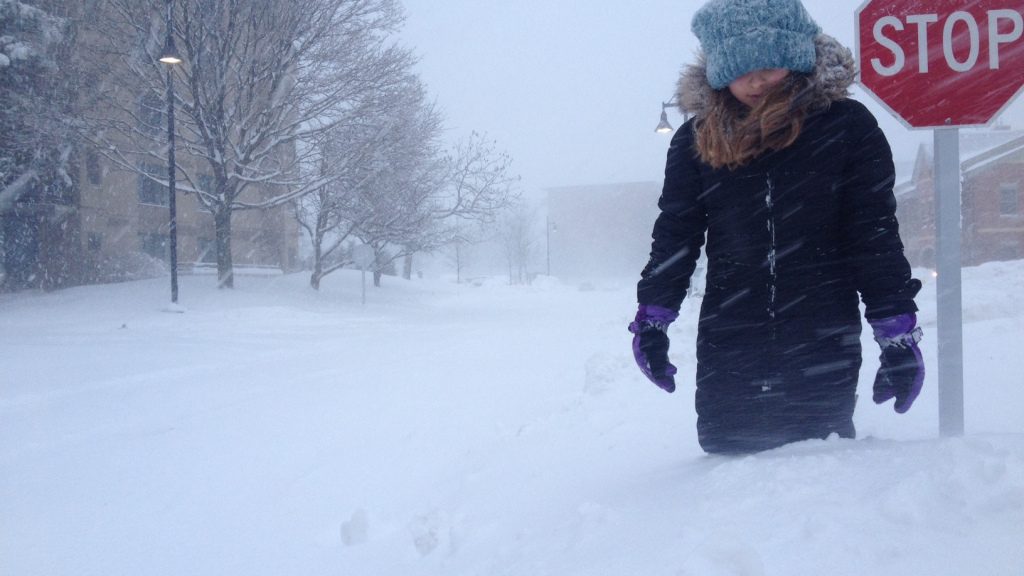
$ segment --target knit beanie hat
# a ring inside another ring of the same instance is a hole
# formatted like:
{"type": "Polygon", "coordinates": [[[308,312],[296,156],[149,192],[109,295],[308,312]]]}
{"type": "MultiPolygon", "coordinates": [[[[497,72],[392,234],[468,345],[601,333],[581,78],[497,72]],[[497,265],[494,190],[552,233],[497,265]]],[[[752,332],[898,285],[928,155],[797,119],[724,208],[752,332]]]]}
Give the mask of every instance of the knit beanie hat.
{"type": "Polygon", "coordinates": [[[712,88],[718,90],[726,87],[736,79],[754,70],[773,68],[783,68],[798,72],[810,72],[815,68],[816,58],[814,38],[821,31],[799,0],[709,0],[694,16],[691,28],[700,41],[706,58],[707,78],[712,88]]]}

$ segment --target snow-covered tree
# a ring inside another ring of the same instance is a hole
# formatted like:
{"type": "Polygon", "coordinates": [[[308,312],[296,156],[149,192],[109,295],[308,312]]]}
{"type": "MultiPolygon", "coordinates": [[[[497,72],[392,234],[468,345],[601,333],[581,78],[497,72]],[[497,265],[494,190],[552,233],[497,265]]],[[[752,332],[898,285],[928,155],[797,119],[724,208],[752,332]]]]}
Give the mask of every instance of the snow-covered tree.
{"type": "Polygon", "coordinates": [[[442,219],[457,217],[461,220],[484,224],[493,223],[503,209],[513,204],[519,195],[515,187],[520,178],[511,172],[512,159],[509,153],[499,149],[496,141],[492,140],[485,134],[473,132],[469,137],[456,144],[445,157],[445,185],[439,195],[439,210],[435,217],[442,219]]]}
{"type": "Polygon", "coordinates": [[[375,246],[379,257],[375,279],[396,253],[387,246],[402,245],[429,219],[428,200],[437,187],[432,171],[437,162],[436,140],[440,127],[440,117],[426,99],[426,92],[418,78],[410,72],[401,83],[375,94],[365,101],[357,122],[341,123],[317,140],[320,158],[315,170],[320,178],[330,181],[296,202],[298,220],[309,235],[313,249],[313,267],[310,284],[316,289],[324,276],[351,263],[347,248],[357,241],[375,246]]]}
{"type": "Polygon", "coordinates": [[[518,199],[517,184],[519,177],[511,173],[511,156],[485,135],[475,132],[443,152],[434,147],[424,148],[425,135],[437,132],[437,122],[431,110],[427,110],[418,121],[412,117],[404,119],[405,125],[417,126],[413,136],[396,142],[393,157],[398,169],[389,169],[370,184],[368,197],[372,199],[374,216],[359,227],[360,238],[378,249],[379,262],[389,264],[400,258],[405,258],[404,273],[411,273],[411,259],[415,253],[430,253],[453,244],[457,247],[479,241],[504,210],[518,199]]]}
{"type": "MultiPolygon", "coordinates": [[[[341,193],[347,183],[339,179],[334,179],[315,189],[310,193],[294,201],[293,205],[296,218],[309,237],[312,249],[312,268],[310,278],[310,287],[318,290],[323,277],[351,263],[351,259],[343,247],[350,238],[353,227],[347,217],[353,210],[353,196],[341,193]]],[[[321,177],[328,176],[332,163],[326,158],[333,155],[333,147],[329,141],[321,144],[325,158],[321,161],[318,171],[321,177]]]]}
{"type": "Polygon", "coordinates": [[[293,202],[296,219],[309,237],[312,249],[312,267],[309,285],[314,289],[319,289],[321,280],[330,273],[353,263],[350,247],[354,239],[353,233],[361,222],[359,209],[359,198],[356,192],[364,175],[360,174],[359,166],[367,162],[381,136],[389,127],[347,125],[338,127],[322,136],[316,144],[321,156],[317,165],[309,168],[316,173],[311,178],[323,180],[323,184],[293,202]]]}
{"type": "MultiPolygon", "coordinates": [[[[174,39],[185,63],[174,67],[178,142],[185,158],[179,165],[183,191],[193,193],[214,216],[219,286],[232,287],[231,218],[234,211],[281,206],[329,183],[332,176],[300,168],[319,163],[317,139],[338,126],[356,122],[367,97],[401,80],[412,59],[408,51],[393,44],[392,35],[403,19],[396,0],[175,0],[173,14],[174,39]]],[[[89,132],[103,142],[107,156],[123,167],[165,184],[167,180],[139,169],[145,163],[161,163],[166,157],[166,137],[160,125],[160,101],[166,96],[166,70],[157,61],[166,33],[165,0],[109,0],[102,38],[118,64],[107,72],[109,79],[89,132]]]]}
{"type": "MultiPolygon", "coordinates": [[[[480,238],[479,230],[494,223],[502,211],[518,198],[515,186],[519,178],[511,173],[511,157],[485,136],[475,132],[445,152],[424,145],[426,134],[437,133],[437,120],[431,108],[425,108],[421,116],[404,118],[404,125],[417,127],[411,133],[393,142],[388,169],[376,172],[378,176],[368,182],[366,198],[370,199],[372,217],[359,226],[358,236],[377,250],[379,264],[389,264],[400,258],[406,258],[405,270],[411,271],[411,257],[418,252],[429,253],[448,245],[474,242],[480,238]]],[[[379,272],[374,279],[379,283],[379,272]]]]}
{"type": "Polygon", "coordinates": [[[496,235],[506,259],[510,284],[524,284],[529,282],[529,265],[534,255],[538,241],[536,230],[538,221],[537,210],[521,200],[502,211],[496,227],[496,235]]]}
{"type": "Polygon", "coordinates": [[[486,136],[475,132],[445,152],[438,144],[443,121],[418,78],[410,74],[405,81],[379,93],[364,118],[378,118],[375,122],[340,127],[331,134],[326,170],[341,168],[346,174],[302,202],[301,218],[314,244],[314,263],[311,284],[315,287],[325,274],[351,263],[343,247],[354,238],[372,247],[376,254],[375,285],[379,285],[383,271],[402,258],[406,277],[411,275],[411,259],[415,253],[429,253],[454,242],[463,243],[477,239],[479,226],[492,224],[502,210],[515,200],[517,177],[510,173],[511,157],[486,136]],[[322,235],[309,225],[314,223],[331,232],[322,235]],[[361,161],[352,161],[354,153],[361,161]]]}
{"type": "Polygon", "coordinates": [[[467,232],[494,221],[499,211],[515,199],[514,183],[519,179],[510,173],[511,158],[483,135],[474,133],[445,153],[439,143],[443,120],[418,77],[410,73],[404,79],[364,100],[358,122],[340,123],[316,140],[318,163],[308,169],[327,182],[296,203],[296,215],[312,241],[313,259],[310,285],[316,289],[325,275],[351,264],[350,248],[356,242],[371,246],[375,252],[374,283],[379,286],[383,272],[394,267],[397,260],[404,259],[403,275],[411,276],[412,258],[415,253],[429,253],[456,241],[465,242],[477,236],[467,232]]]}
{"type": "Polygon", "coordinates": [[[439,209],[434,217],[444,226],[439,244],[453,247],[457,279],[461,281],[464,246],[480,242],[493,234],[493,224],[504,210],[516,204],[520,198],[516,185],[520,178],[511,172],[512,158],[508,153],[499,149],[496,142],[474,131],[469,137],[456,144],[444,157],[444,186],[439,195],[439,209]]]}
{"type": "MultiPolygon", "coordinates": [[[[0,287],[9,282],[29,282],[36,273],[38,245],[33,237],[39,234],[38,227],[55,224],[38,218],[65,218],[70,210],[42,210],[43,206],[68,205],[73,183],[69,166],[74,150],[74,139],[70,137],[65,120],[73,99],[73,90],[67,88],[59,63],[61,54],[67,47],[69,30],[66,21],[28,3],[15,0],[0,0],[0,287]],[[31,216],[19,216],[15,213],[20,202],[34,204],[36,208],[31,216]]],[[[36,278],[34,284],[47,285],[60,282],[54,279],[36,278]]]]}
{"type": "Polygon", "coordinates": [[[361,167],[364,176],[355,190],[358,199],[355,234],[363,243],[373,247],[376,255],[375,284],[379,286],[383,270],[393,268],[396,260],[410,257],[415,251],[430,250],[437,242],[436,197],[443,184],[441,151],[438,140],[442,130],[442,118],[433,104],[428,101],[426,91],[417,77],[411,75],[407,82],[392,93],[384,95],[385,101],[398,102],[399,106],[390,108],[388,123],[397,128],[388,132],[375,148],[373,158],[361,167]]]}

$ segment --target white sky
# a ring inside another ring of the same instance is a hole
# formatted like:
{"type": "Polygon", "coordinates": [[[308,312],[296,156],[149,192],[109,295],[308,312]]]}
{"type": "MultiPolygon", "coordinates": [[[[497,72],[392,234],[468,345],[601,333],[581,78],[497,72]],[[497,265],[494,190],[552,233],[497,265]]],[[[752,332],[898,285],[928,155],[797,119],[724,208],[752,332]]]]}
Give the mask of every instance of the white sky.
{"type": "MultiPolygon", "coordinates": [[[[514,170],[523,176],[523,191],[529,193],[556,186],[660,180],[669,137],[654,133],[663,102],[671,97],[681,67],[693,60],[698,43],[688,29],[693,13],[703,2],[688,0],[646,0],[642,2],[557,0],[403,0],[407,18],[402,40],[420,56],[419,72],[446,115],[452,140],[474,131],[486,132],[514,157],[514,170]]],[[[804,0],[805,5],[824,30],[854,50],[854,14],[862,0],[804,0]]],[[[859,88],[854,96],[870,106],[890,138],[897,160],[912,160],[918,143],[931,140],[932,131],[909,131],[859,88]]],[[[1019,98],[1001,118],[1016,128],[1024,128],[1024,98],[1019,98]]],[[[670,121],[678,127],[682,117],[670,111],[670,121]]]]}

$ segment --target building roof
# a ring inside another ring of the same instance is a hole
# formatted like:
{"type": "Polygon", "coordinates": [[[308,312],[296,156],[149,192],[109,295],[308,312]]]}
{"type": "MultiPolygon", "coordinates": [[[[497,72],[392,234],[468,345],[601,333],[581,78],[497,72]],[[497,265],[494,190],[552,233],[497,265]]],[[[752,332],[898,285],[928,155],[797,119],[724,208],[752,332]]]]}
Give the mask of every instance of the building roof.
{"type": "MultiPolygon", "coordinates": [[[[995,128],[973,129],[961,130],[959,136],[961,172],[966,173],[978,169],[1011,154],[1024,149],[1024,130],[1014,130],[1004,126],[995,128]]],[[[931,176],[934,154],[934,146],[930,143],[921,143],[910,182],[916,182],[923,176],[931,176]]],[[[896,187],[902,189],[904,181],[898,176],[896,187]]]]}
{"type": "MultiPolygon", "coordinates": [[[[1008,143],[1024,137],[1024,130],[996,127],[998,128],[970,129],[961,129],[959,136],[960,157],[962,163],[972,158],[1008,143]]],[[[934,147],[931,141],[920,145],[931,158],[934,153],[934,147]]]]}
{"type": "Polygon", "coordinates": [[[965,174],[981,168],[999,160],[1007,156],[1024,150],[1024,135],[1021,136],[984,151],[961,161],[961,170],[965,174]]]}

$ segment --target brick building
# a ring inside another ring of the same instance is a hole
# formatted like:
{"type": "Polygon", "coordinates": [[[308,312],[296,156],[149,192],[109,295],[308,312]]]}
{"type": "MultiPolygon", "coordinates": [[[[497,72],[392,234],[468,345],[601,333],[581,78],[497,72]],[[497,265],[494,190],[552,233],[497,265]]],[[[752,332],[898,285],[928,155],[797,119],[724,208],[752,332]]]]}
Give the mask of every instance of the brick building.
{"type": "MultiPolygon", "coordinates": [[[[0,290],[31,288],[51,289],[71,285],[116,281],[167,274],[169,259],[169,200],[168,187],[142,175],[143,171],[166,179],[167,165],[163,158],[141,161],[133,170],[120,169],[83,140],[68,143],[59,186],[39,178],[12,205],[0,211],[0,290]]],[[[298,267],[300,229],[288,206],[234,212],[232,220],[232,250],[234,266],[240,270],[252,267],[292,270],[298,267]]],[[[176,163],[194,177],[190,183],[179,174],[176,198],[179,272],[186,274],[216,264],[214,216],[202,207],[195,195],[195,187],[211,186],[212,176],[203,173],[201,161],[179,146],[176,163]]],[[[40,7],[70,23],[64,52],[71,62],[86,51],[93,55],[103,52],[86,50],[97,34],[97,24],[104,17],[98,2],[41,1],[40,7]]],[[[162,137],[166,130],[166,100],[140,97],[128,87],[118,87],[131,105],[120,111],[88,109],[81,98],[73,114],[119,114],[123,122],[134,122],[136,131],[162,137]]],[[[273,197],[279,191],[253,183],[250,200],[273,197]]],[[[75,89],[86,94],[89,85],[77,85],[75,89]]],[[[102,82],[103,78],[82,78],[83,82],[102,82]]],[[[277,154],[293,154],[282,146],[277,154]]],[[[115,59],[108,66],[119,65],[115,59]]]]}
{"type": "MultiPolygon", "coordinates": [[[[960,162],[962,210],[962,256],[964,265],[976,265],[991,261],[1024,259],[1024,131],[996,129],[981,131],[962,131],[960,141],[960,162]]],[[[930,145],[922,145],[919,149],[911,178],[897,184],[898,214],[907,254],[913,266],[935,267],[935,205],[933,151],[930,145]]]]}

